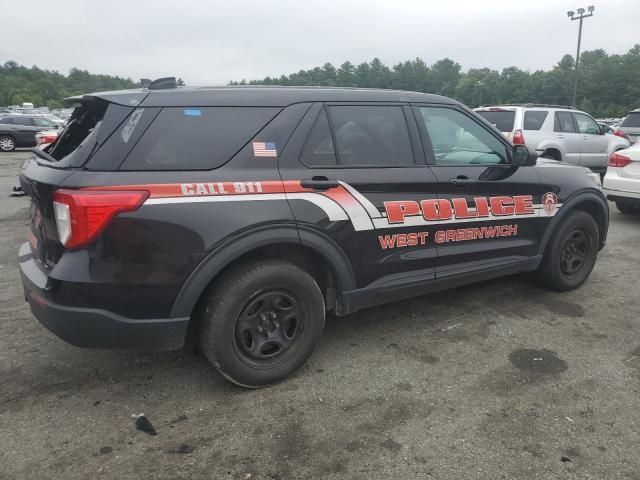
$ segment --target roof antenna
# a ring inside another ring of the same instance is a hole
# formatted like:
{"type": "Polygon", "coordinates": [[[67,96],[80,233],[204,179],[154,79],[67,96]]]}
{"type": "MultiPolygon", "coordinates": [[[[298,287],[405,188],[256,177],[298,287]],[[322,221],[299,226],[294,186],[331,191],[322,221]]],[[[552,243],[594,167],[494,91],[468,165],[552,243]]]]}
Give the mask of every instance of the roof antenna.
{"type": "Polygon", "coordinates": [[[164,89],[177,88],[177,83],[175,77],[163,77],[165,78],[160,78],[153,81],[146,87],[150,90],[164,89]]]}

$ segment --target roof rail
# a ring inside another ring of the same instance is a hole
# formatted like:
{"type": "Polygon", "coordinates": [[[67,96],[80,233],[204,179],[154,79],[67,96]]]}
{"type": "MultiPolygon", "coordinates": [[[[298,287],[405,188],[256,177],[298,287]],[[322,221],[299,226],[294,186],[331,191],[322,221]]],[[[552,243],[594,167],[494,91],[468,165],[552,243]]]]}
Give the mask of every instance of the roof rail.
{"type": "Polygon", "coordinates": [[[530,108],[535,107],[558,108],[562,108],[575,110],[576,108],[572,106],[561,105],[549,104],[527,103],[508,103],[510,104],[487,105],[483,105],[478,108],[495,107],[521,107],[530,108]]]}
{"type": "Polygon", "coordinates": [[[147,87],[150,90],[164,89],[177,88],[177,83],[175,77],[163,77],[150,82],[147,87]]]}

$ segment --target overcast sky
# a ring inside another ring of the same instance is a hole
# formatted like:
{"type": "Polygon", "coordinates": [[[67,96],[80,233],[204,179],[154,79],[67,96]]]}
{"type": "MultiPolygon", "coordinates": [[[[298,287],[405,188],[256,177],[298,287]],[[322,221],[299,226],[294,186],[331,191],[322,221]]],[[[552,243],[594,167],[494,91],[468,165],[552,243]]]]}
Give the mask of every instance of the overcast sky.
{"type": "MultiPolygon", "coordinates": [[[[483,0],[467,1],[445,0],[224,0],[0,0],[1,23],[0,62],[14,60],[21,64],[66,72],[72,67],[135,79],[168,76],[182,77],[190,85],[222,84],[232,80],[263,78],[310,68],[330,62],[337,67],[346,59],[356,64],[377,57],[390,66],[400,61],[420,57],[428,63],[447,57],[459,62],[464,69],[488,66],[497,70],[512,65],[529,69],[549,69],[566,53],[575,54],[579,22],[568,20],[565,12],[589,5],[578,0],[483,0]]],[[[639,41],[640,0],[600,0],[596,5],[595,15],[584,22],[583,49],[603,48],[610,53],[623,53],[639,41]]]]}

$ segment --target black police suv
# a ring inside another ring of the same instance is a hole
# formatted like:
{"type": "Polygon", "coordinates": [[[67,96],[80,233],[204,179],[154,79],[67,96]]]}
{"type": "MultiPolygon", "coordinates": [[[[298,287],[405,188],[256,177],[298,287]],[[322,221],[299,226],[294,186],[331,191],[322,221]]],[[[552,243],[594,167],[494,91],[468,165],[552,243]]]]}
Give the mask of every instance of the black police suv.
{"type": "Polygon", "coordinates": [[[187,339],[195,338],[210,361],[229,380],[247,387],[267,386],[292,374],[308,360],[321,336],[327,311],[340,316],[368,307],[517,272],[536,271],[541,281],[555,290],[571,290],[585,282],[607,237],[609,210],[597,176],[582,168],[537,158],[522,145],[512,146],[497,130],[465,106],[442,96],[387,90],[260,87],[178,88],[166,79],[142,89],[86,95],[69,100],[76,105],[73,116],[57,142],[28,161],[20,174],[22,189],[32,198],[32,219],[28,242],[20,246],[19,259],[26,297],[34,314],[52,332],[76,346],[166,350],[181,348],[187,339]]]}

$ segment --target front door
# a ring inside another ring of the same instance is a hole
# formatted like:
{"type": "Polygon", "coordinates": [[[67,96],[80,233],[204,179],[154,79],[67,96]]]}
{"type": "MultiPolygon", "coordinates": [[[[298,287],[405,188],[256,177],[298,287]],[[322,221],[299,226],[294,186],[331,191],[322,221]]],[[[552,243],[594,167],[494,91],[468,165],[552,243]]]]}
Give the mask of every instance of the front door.
{"type": "Polygon", "coordinates": [[[414,107],[415,116],[421,130],[428,162],[438,181],[437,194],[440,204],[438,214],[440,223],[434,238],[438,252],[436,277],[442,279],[457,275],[467,275],[492,269],[517,268],[531,262],[537,253],[539,243],[549,219],[542,205],[545,192],[534,167],[514,167],[511,163],[511,147],[498,132],[491,131],[465,110],[452,106],[422,106],[414,107]]]}
{"type": "Polygon", "coordinates": [[[279,168],[287,190],[287,196],[300,231],[310,231],[330,238],[346,255],[355,274],[357,288],[383,289],[390,285],[398,285],[408,282],[427,283],[435,278],[436,250],[432,239],[435,227],[417,216],[410,215],[424,199],[435,199],[436,180],[426,164],[416,125],[410,107],[402,104],[318,104],[311,108],[288,143],[279,161],[279,168]]]}

